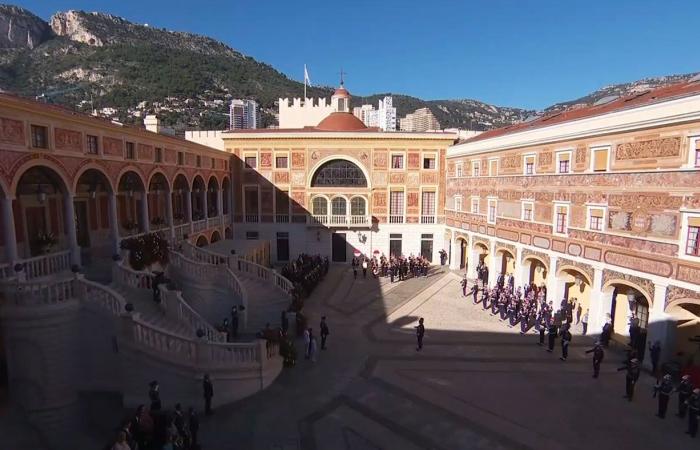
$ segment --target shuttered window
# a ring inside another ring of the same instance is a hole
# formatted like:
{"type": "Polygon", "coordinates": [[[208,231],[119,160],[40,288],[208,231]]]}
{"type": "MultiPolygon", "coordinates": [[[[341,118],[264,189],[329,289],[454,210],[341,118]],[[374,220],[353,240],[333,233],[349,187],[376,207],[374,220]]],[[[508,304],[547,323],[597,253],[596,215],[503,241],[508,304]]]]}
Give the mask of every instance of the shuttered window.
{"type": "Polygon", "coordinates": [[[454,202],[454,209],[457,211],[462,211],[462,198],[460,197],[455,197],[454,202]]]}
{"type": "Polygon", "coordinates": [[[435,216],[435,192],[422,192],[421,215],[423,216],[435,216]]]}
{"type": "Polygon", "coordinates": [[[597,149],[593,150],[593,170],[596,172],[603,172],[607,170],[609,150],[607,148],[603,149],[597,149]]]}
{"type": "Polygon", "coordinates": [[[404,212],[404,195],[403,191],[392,191],[390,194],[390,215],[395,216],[402,216],[404,212]]]}
{"type": "Polygon", "coordinates": [[[589,225],[590,229],[596,231],[602,231],[603,227],[604,209],[600,208],[591,208],[590,210],[589,225]]]}
{"type": "Polygon", "coordinates": [[[495,223],[496,219],[496,207],[497,209],[496,201],[489,201],[488,204],[488,222],[493,223],[495,223]]]}
{"type": "Polygon", "coordinates": [[[527,221],[531,221],[533,217],[532,211],[533,207],[532,203],[523,203],[523,220],[527,221]]]}
{"type": "Polygon", "coordinates": [[[478,214],[479,212],[479,199],[472,199],[471,204],[471,212],[474,214],[478,214]]]}
{"type": "Polygon", "coordinates": [[[392,155],[391,158],[392,163],[391,166],[392,169],[403,169],[403,155],[392,155]]]}
{"type": "Polygon", "coordinates": [[[480,163],[478,162],[474,162],[473,165],[473,176],[476,177],[480,176],[480,163]]]}

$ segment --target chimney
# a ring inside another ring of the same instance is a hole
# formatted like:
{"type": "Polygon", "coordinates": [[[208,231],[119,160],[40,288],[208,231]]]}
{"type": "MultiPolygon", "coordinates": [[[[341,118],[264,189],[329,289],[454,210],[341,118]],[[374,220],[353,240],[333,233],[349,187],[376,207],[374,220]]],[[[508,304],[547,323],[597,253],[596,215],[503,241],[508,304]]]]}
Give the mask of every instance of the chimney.
{"type": "Polygon", "coordinates": [[[144,125],[146,130],[154,133],[160,133],[161,129],[160,122],[159,118],[155,115],[146,115],[144,121],[144,125]]]}

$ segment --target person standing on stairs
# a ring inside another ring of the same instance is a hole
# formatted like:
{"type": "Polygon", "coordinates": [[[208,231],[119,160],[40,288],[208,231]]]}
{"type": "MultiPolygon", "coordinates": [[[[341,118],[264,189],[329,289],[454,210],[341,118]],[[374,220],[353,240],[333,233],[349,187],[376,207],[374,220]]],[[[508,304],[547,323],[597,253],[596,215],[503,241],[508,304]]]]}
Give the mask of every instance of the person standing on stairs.
{"type": "Polygon", "coordinates": [[[239,323],[238,313],[238,309],[237,306],[234,305],[231,310],[231,335],[234,340],[237,336],[239,323]]]}
{"type": "Polygon", "coordinates": [[[158,381],[154,380],[149,385],[150,389],[149,390],[149,398],[151,403],[150,408],[151,411],[160,411],[162,407],[159,390],[159,385],[158,381]]]}
{"type": "Polygon", "coordinates": [[[326,317],[324,315],[321,319],[320,326],[321,344],[321,348],[322,350],[326,350],[326,341],[329,334],[329,328],[326,321],[326,317]]]}
{"type": "Polygon", "coordinates": [[[205,415],[209,416],[214,413],[211,408],[211,401],[214,394],[213,387],[209,374],[205,374],[203,381],[203,394],[205,402],[205,415]]]}

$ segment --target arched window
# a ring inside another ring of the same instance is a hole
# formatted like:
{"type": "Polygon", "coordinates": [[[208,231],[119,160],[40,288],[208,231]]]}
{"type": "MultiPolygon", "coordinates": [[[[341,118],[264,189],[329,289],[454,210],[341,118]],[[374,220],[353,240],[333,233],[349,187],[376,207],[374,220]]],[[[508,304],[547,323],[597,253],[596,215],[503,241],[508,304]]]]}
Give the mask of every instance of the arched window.
{"type": "Polygon", "coordinates": [[[328,209],[327,200],[323,197],[315,197],[312,202],[312,211],[313,215],[327,215],[328,209]]]}
{"type": "Polygon", "coordinates": [[[344,160],[333,160],[323,164],[314,174],[311,185],[313,187],[324,187],[328,186],[341,187],[367,187],[367,180],[362,170],[352,162],[344,160]]]}
{"type": "Polygon", "coordinates": [[[347,213],[347,203],[344,197],[336,197],[332,199],[332,215],[339,216],[345,216],[347,213]]]}
{"type": "Polygon", "coordinates": [[[351,216],[363,216],[366,214],[365,207],[365,202],[364,198],[360,197],[355,197],[351,199],[351,216]]]}

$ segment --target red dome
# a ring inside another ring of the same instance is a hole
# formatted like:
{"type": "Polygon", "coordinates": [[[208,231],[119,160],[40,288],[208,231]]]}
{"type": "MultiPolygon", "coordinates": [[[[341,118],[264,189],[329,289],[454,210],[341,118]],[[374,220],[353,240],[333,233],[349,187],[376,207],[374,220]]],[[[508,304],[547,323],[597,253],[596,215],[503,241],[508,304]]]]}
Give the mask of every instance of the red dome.
{"type": "Polygon", "coordinates": [[[336,89],[333,95],[333,97],[350,97],[350,93],[349,92],[345,87],[341,85],[341,86],[336,89]]]}
{"type": "Polygon", "coordinates": [[[351,113],[343,112],[333,112],[319,123],[316,127],[317,130],[324,131],[353,131],[366,130],[367,126],[358,118],[351,113]]]}

